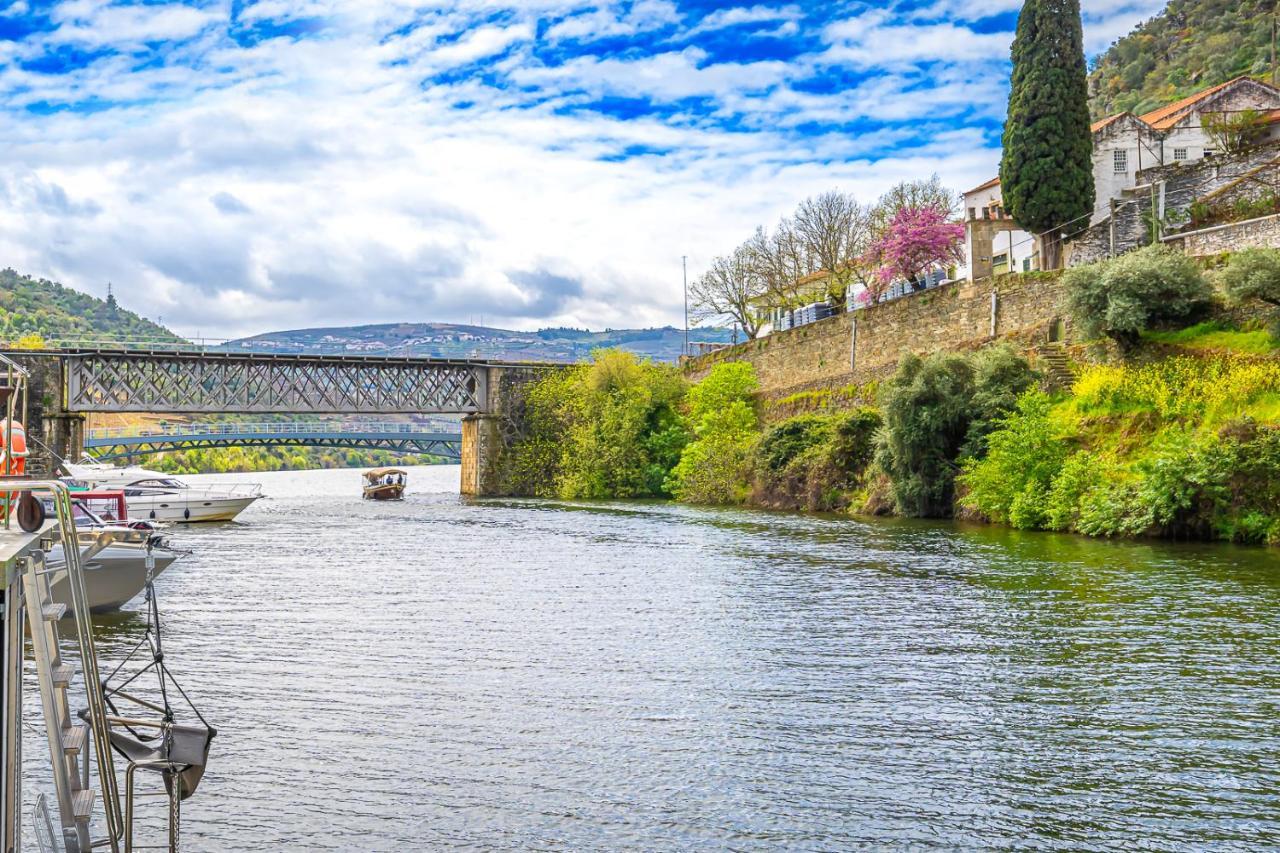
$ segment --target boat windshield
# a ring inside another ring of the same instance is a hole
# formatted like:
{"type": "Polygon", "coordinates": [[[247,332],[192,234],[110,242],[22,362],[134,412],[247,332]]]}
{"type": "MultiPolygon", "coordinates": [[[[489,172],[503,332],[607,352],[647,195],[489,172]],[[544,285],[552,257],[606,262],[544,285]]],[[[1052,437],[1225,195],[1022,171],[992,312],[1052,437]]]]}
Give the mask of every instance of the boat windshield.
{"type": "Polygon", "coordinates": [[[129,484],[129,488],[154,488],[177,489],[184,489],[188,488],[186,484],[178,480],[171,478],[153,478],[151,479],[139,480],[129,484]]]}

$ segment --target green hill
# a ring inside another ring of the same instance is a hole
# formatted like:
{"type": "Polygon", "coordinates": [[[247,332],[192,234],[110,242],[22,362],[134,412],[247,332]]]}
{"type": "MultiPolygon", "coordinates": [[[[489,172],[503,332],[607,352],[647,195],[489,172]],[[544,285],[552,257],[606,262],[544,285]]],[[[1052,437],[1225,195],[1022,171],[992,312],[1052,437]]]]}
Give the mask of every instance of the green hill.
{"type": "Polygon", "coordinates": [[[1267,79],[1271,72],[1271,41],[1274,0],[1172,0],[1163,11],[1122,38],[1097,58],[1090,79],[1091,108],[1095,119],[1121,111],[1146,112],[1200,90],[1246,74],[1267,79]]]}
{"type": "Polygon", "coordinates": [[[169,330],[119,306],[113,298],[104,301],[54,282],[22,275],[11,269],[0,270],[0,343],[13,344],[25,337],[35,335],[47,342],[90,340],[104,342],[182,342],[181,338],[169,330]]]}

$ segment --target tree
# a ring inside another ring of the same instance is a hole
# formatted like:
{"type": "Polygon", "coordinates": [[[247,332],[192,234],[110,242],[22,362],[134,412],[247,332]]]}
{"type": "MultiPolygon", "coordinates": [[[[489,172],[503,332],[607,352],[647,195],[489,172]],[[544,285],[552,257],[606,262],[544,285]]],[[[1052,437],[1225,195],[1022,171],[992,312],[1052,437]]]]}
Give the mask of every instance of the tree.
{"type": "Polygon", "coordinates": [[[695,440],[685,446],[667,481],[668,490],[679,500],[695,503],[718,504],[741,503],[746,499],[751,452],[758,434],[758,418],[753,396],[758,386],[753,365],[742,362],[728,362],[716,365],[702,381],[690,389],[686,399],[688,424],[695,440]]]}
{"type": "Polygon", "coordinates": [[[851,194],[831,191],[807,199],[801,203],[794,217],[794,231],[803,242],[808,255],[818,267],[830,273],[827,290],[829,300],[834,304],[843,306],[848,287],[856,280],[866,285],[870,279],[869,270],[861,260],[871,245],[873,234],[873,211],[861,205],[851,194]]]}
{"type": "Polygon", "coordinates": [[[1095,195],[1087,85],[1079,0],[1027,0],[1021,11],[1012,48],[1013,68],[1000,171],[1003,200],[1011,216],[1022,228],[1039,236],[1042,269],[1060,268],[1062,230],[1075,227],[1093,211],[1095,195]]]}
{"type": "Polygon", "coordinates": [[[790,220],[784,218],[772,235],[763,228],[758,229],[746,246],[750,256],[751,267],[760,280],[760,284],[769,304],[784,308],[793,306],[798,298],[797,284],[800,279],[815,271],[803,241],[795,230],[790,220]]]}
{"type": "Polygon", "coordinates": [[[873,243],[869,255],[877,267],[877,287],[872,293],[877,299],[893,281],[901,279],[913,281],[935,265],[957,263],[962,260],[963,252],[964,226],[947,220],[945,211],[937,207],[907,207],[898,211],[882,236],[873,243]]]}
{"type": "Polygon", "coordinates": [[[1226,266],[1219,274],[1219,281],[1228,298],[1236,304],[1256,300],[1272,306],[1271,334],[1276,340],[1280,340],[1280,309],[1280,286],[1280,250],[1256,248],[1235,253],[1226,266]]]}
{"type": "Polygon", "coordinates": [[[1117,258],[1068,270],[1063,279],[1068,307],[1085,338],[1110,337],[1125,350],[1137,344],[1141,332],[1163,322],[1189,319],[1210,302],[1211,291],[1200,268],[1182,252],[1161,245],[1145,247],[1117,258]]]}
{"type": "Polygon", "coordinates": [[[960,355],[938,352],[924,360],[912,354],[903,358],[895,374],[881,387],[880,404],[884,425],[879,435],[876,462],[890,478],[895,505],[900,514],[911,517],[945,517],[951,514],[958,457],[970,426],[974,375],[972,365],[960,355]]]}
{"type": "Polygon", "coordinates": [[[765,289],[761,278],[753,264],[751,251],[745,245],[737,248],[730,255],[715,258],[706,272],[695,280],[689,291],[697,319],[728,316],[741,326],[748,338],[756,338],[761,324],[754,301],[764,295],[765,289]]]}
{"type": "Polygon", "coordinates": [[[941,211],[946,218],[955,218],[960,209],[960,196],[945,186],[938,175],[934,174],[928,179],[900,182],[880,197],[873,211],[876,229],[882,230],[888,226],[899,212],[905,209],[935,208],[941,211]]]}
{"type": "Polygon", "coordinates": [[[1236,154],[1241,153],[1258,144],[1268,127],[1268,121],[1263,113],[1254,109],[1248,109],[1236,112],[1208,113],[1202,116],[1201,122],[1203,130],[1220,152],[1227,154],[1236,154]]]}

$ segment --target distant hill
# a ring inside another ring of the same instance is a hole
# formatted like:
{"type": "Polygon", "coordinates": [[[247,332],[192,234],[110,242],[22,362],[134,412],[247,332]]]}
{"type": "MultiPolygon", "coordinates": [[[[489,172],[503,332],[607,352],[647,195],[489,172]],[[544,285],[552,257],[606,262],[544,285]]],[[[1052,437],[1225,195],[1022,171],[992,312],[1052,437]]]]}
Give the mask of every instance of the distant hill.
{"type": "Polygon", "coordinates": [[[67,340],[178,342],[183,340],[169,330],[119,306],[114,299],[102,300],[51,281],[24,276],[11,269],[2,269],[0,273],[0,342],[14,343],[26,336],[36,335],[48,342],[67,340]]]}
{"type": "MultiPolygon", "coordinates": [[[[681,353],[684,331],[671,327],[594,332],[569,328],[549,328],[530,333],[480,326],[439,323],[404,323],[272,332],[229,342],[223,347],[239,351],[280,352],[363,355],[406,355],[487,359],[573,362],[587,359],[594,349],[617,347],[658,361],[674,361],[681,353]]],[[[689,341],[728,343],[734,338],[731,330],[719,328],[690,329],[689,341]]]]}
{"type": "Polygon", "coordinates": [[[1272,14],[1275,0],[1172,0],[1164,10],[1123,38],[1098,57],[1090,77],[1091,108],[1095,119],[1121,111],[1146,112],[1200,90],[1243,75],[1270,80],[1272,14]]]}

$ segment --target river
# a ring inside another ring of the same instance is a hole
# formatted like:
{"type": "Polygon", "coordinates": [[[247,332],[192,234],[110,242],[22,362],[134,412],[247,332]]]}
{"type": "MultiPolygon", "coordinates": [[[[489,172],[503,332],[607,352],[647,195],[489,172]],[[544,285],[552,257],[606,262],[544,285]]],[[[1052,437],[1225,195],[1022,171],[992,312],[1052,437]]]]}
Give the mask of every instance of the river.
{"type": "MultiPolygon", "coordinates": [[[[409,498],[401,504],[363,502],[356,470],[258,474],[268,495],[236,523],[176,529],[174,539],[195,551],[158,579],[169,663],[219,732],[202,788],[183,810],[184,850],[656,849],[825,850],[865,847],[1099,849],[1255,849],[1280,844],[1280,571],[1275,552],[1227,547],[1120,543],[956,525],[700,509],[664,503],[467,502],[457,495],[457,467],[411,469],[409,498]]],[[[142,632],[139,601],[125,613],[97,619],[104,661],[114,661],[142,632]]],[[[40,757],[43,742],[28,732],[26,755],[40,757]]]]}

